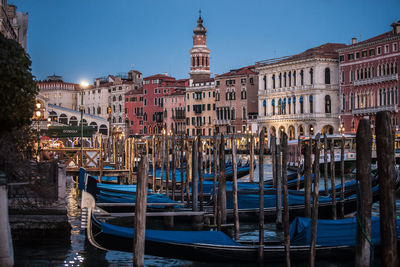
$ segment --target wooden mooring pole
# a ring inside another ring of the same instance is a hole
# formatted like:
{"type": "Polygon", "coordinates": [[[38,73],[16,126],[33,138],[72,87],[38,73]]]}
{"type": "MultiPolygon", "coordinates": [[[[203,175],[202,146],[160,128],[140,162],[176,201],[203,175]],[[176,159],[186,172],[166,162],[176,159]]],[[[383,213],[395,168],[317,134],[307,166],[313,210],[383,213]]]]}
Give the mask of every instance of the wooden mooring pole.
{"type": "Polygon", "coordinates": [[[194,211],[198,211],[198,162],[198,141],[199,141],[197,137],[194,137],[192,148],[192,210],[194,211]]]}
{"type": "Polygon", "coordinates": [[[254,182],[254,150],[254,137],[252,133],[250,133],[250,160],[249,164],[250,168],[250,182],[254,182]]]}
{"type": "Polygon", "coordinates": [[[305,199],[305,204],[304,217],[311,217],[311,201],[310,203],[311,198],[312,176],[312,164],[311,160],[312,142],[311,137],[308,142],[307,140],[304,145],[304,186],[305,196],[304,201],[305,199]]]}
{"type": "Polygon", "coordinates": [[[237,164],[236,145],[236,140],[234,136],[233,135],[232,142],[232,154],[233,174],[233,201],[234,215],[234,219],[235,239],[238,240],[239,238],[239,216],[238,207],[237,188],[237,164]]]}
{"type": "MultiPolygon", "coordinates": [[[[184,141],[185,143],[183,135],[181,135],[180,157],[180,172],[181,184],[180,182],[181,188],[181,201],[183,204],[184,200],[185,183],[184,180],[184,171],[183,167],[184,163],[184,141]]],[[[186,172],[186,180],[188,174],[186,172]]]]}
{"type": "Polygon", "coordinates": [[[217,201],[218,199],[218,230],[221,230],[221,224],[226,224],[226,196],[225,167],[225,143],[223,134],[221,134],[220,146],[219,155],[220,156],[219,163],[219,173],[218,196],[217,201]]]}
{"type": "Polygon", "coordinates": [[[172,135],[172,158],[171,162],[172,172],[172,200],[175,200],[176,182],[176,148],[175,135],[172,135]]]}
{"type": "Polygon", "coordinates": [[[198,164],[199,182],[199,194],[200,210],[203,211],[204,209],[203,204],[203,185],[204,177],[203,158],[203,146],[201,138],[201,135],[199,135],[198,138],[198,164]]]}
{"type": "Polygon", "coordinates": [[[396,216],[395,191],[394,138],[394,134],[390,112],[378,112],[376,119],[376,142],[378,166],[379,183],[380,213],[381,249],[381,265],[383,266],[390,267],[399,266],[397,253],[396,232],[396,216]]]}
{"type": "Polygon", "coordinates": [[[276,188],[277,180],[276,162],[276,137],[274,133],[271,136],[270,148],[271,152],[272,166],[273,184],[273,188],[276,188]]]}
{"type": "Polygon", "coordinates": [[[259,246],[258,261],[260,266],[262,266],[264,261],[264,148],[265,132],[265,128],[262,128],[260,133],[259,140],[259,246]]]}
{"type": "Polygon", "coordinates": [[[337,219],[337,210],[336,195],[335,176],[335,165],[334,146],[334,141],[332,138],[331,142],[330,153],[330,158],[331,176],[331,184],[332,208],[332,219],[335,220],[337,219]]]}
{"type": "Polygon", "coordinates": [[[297,181],[296,188],[298,192],[300,189],[301,171],[301,139],[299,134],[298,138],[297,153],[297,181]]]}
{"type": "Polygon", "coordinates": [[[216,132],[214,132],[213,143],[213,161],[214,165],[213,182],[213,215],[214,213],[213,220],[213,224],[215,225],[217,224],[218,210],[218,204],[217,187],[218,167],[218,154],[217,136],[216,132]]]}
{"type": "Polygon", "coordinates": [[[355,266],[360,267],[366,267],[370,266],[371,252],[371,244],[369,243],[371,239],[371,216],[372,200],[371,177],[371,169],[372,135],[369,120],[365,119],[361,119],[358,126],[356,138],[356,156],[357,154],[356,163],[356,178],[359,185],[359,195],[357,203],[357,236],[356,251],[355,266]]]}
{"type": "Polygon", "coordinates": [[[310,246],[310,267],[314,267],[315,265],[316,251],[315,252],[316,244],[317,227],[318,215],[318,209],[319,187],[319,181],[320,175],[319,160],[321,145],[320,139],[320,135],[319,132],[316,136],[315,141],[315,146],[314,169],[314,179],[313,196],[312,219],[311,239],[310,246]]]}
{"type": "Polygon", "coordinates": [[[284,234],[285,256],[285,267],[291,267],[290,256],[290,234],[289,229],[290,225],[289,218],[289,203],[288,188],[287,173],[288,151],[288,138],[287,134],[283,132],[281,140],[282,166],[282,175],[283,197],[283,222],[284,234]]]}
{"type": "Polygon", "coordinates": [[[170,169],[170,153],[169,155],[170,147],[170,137],[168,136],[166,136],[166,151],[165,149],[166,157],[166,184],[165,188],[166,192],[166,195],[169,196],[169,184],[171,179],[170,179],[171,174],[170,169]]]}
{"type": "Polygon", "coordinates": [[[341,145],[341,160],[340,164],[341,176],[341,196],[340,213],[340,217],[343,218],[344,218],[345,213],[344,208],[344,197],[345,185],[344,160],[344,150],[345,138],[346,137],[342,136],[341,145]]]}
{"type": "Polygon", "coordinates": [[[133,246],[134,254],[133,260],[134,266],[144,266],[145,239],[146,221],[147,192],[148,163],[147,157],[142,155],[139,165],[137,180],[137,185],[136,202],[134,224],[134,242],[133,246]]]}
{"type": "Polygon", "coordinates": [[[328,175],[328,142],[326,132],[324,135],[324,182],[325,194],[328,195],[329,195],[328,175]]]}
{"type": "Polygon", "coordinates": [[[276,145],[275,152],[276,175],[276,227],[278,230],[282,230],[283,225],[282,210],[282,181],[281,177],[282,173],[281,156],[281,149],[280,144],[276,145]]]}

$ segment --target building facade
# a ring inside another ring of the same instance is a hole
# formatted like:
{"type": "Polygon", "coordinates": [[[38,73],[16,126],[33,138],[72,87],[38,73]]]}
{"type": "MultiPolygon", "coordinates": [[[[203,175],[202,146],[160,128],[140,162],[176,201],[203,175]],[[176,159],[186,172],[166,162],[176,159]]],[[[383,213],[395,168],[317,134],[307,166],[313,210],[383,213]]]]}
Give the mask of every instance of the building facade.
{"type": "Polygon", "coordinates": [[[366,117],[370,119],[374,132],[375,128],[375,119],[377,111],[387,111],[391,112],[392,122],[395,128],[398,129],[399,121],[399,84],[398,67],[400,63],[400,21],[391,24],[393,30],[358,43],[354,37],[352,45],[338,50],[340,57],[341,90],[340,94],[341,122],[345,133],[355,133],[360,119],[366,117]]]}
{"type": "Polygon", "coordinates": [[[247,128],[249,118],[254,118],[258,112],[258,76],[253,65],[248,67],[245,67],[222,74],[215,77],[215,90],[216,118],[214,122],[216,131],[218,133],[230,134],[233,133],[244,133],[247,128]]]}
{"type": "Polygon", "coordinates": [[[79,89],[79,85],[72,83],[67,83],[63,81],[61,76],[53,75],[47,77],[47,80],[37,82],[37,86],[39,89],[39,96],[41,96],[50,104],[59,106],[74,110],[77,110],[77,93],[79,89]]]}
{"type": "Polygon", "coordinates": [[[143,101],[144,100],[143,93],[143,87],[137,89],[133,89],[129,91],[125,94],[125,121],[127,124],[128,134],[129,136],[136,135],[143,135],[143,113],[144,108],[143,101]]]}
{"type": "Polygon", "coordinates": [[[28,14],[26,13],[16,11],[16,6],[8,4],[6,0],[2,0],[0,3],[0,31],[6,38],[16,40],[26,51],[27,45],[27,40],[28,18],[28,14]]]}
{"type": "MultiPolygon", "coordinates": [[[[127,73],[116,75],[109,75],[106,77],[96,78],[93,86],[83,89],[83,104],[85,109],[85,113],[95,115],[107,119],[109,126],[110,134],[119,135],[128,135],[128,128],[125,119],[125,94],[132,89],[137,89],[142,86],[142,74],[138,71],[132,70],[127,73]]],[[[80,93],[77,100],[78,106],[81,104],[80,93]]]]}
{"type": "Polygon", "coordinates": [[[201,135],[205,135],[212,136],[215,129],[214,124],[216,116],[216,107],[215,100],[216,96],[215,89],[215,83],[213,78],[209,78],[208,80],[196,81],[190,80],[190,86],[186,90],[186,134],[190,136],[201,135]]]}
{"type": "Polygon", "coordinates": [[[184,87],[182,88],[178,88],[174,91],[164,97],[164,120],[166,128],[167,133],[172,134],[186,134],[186,114],[185,109],[186,111],[186,91],[184,87]]]}
{"type": "Polygon", "coordinates": [[[336,49],[345,47],[345,44],[328,43],[318,47],[312,48],[302,53],[292,56],[262,61],[256,63],[256,69],[259,74],[259,87],[258,94],[259,100],[258,121],[259,127],[266,127],[269,138],[272,133],[279,134],[283,132],[288,134],[289,139],[295,139],[299,135],[313,135],[317,133],[337,133],[339,128],[339,117],[340,113],[339,102],[339,75],[338,71],[339,57],[336,49]]]}

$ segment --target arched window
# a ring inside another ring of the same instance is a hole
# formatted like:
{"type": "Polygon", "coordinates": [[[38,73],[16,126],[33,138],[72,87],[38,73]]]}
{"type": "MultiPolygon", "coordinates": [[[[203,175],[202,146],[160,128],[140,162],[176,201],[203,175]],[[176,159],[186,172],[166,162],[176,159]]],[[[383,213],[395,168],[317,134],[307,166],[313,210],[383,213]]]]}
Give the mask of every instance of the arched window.
{"type": "Polygon", "coordinates": [[[119,95],[119,101],[122,101],[122,95],[119,95]]]}
{"type": "Polygon", "coordinates": [[[96,112],[94,111],[96,111],[94,106],[92,109],[93,113],[91,114],[96,114],[96,112]]]}
{"type": "Polygon", "coordinates": [[[342,101],[342,109],[343,111],[346,110],[346,103],[345,94],[343,94],[342,99],[343,103],[342,101]]]}
{"type": "Polygon", "coordinates": [[[301,96],[299,100],[300,104],[300,113],[303,114],[304,112],[304,102],[303,104],[304,100],[303,102],[303,96],[301,96]]]}
{"type": "Polygon", "coordinates": [[[295,87],[296,85],[296,71],[293,71],[293,83],[295,87]]]}
{"type": "Polygon", "coordinates": [[[264,90],[268,89],[267,88],[267,76],[265,75],[263,76],[264,86],[264,90]]]}
{"type": "Polygon", "coordinates": [[[119,108],[119,112],[122,112],[122,107],[120,103],[119,108]]]}
{"type": "Polygon", "coordinates": [[[325,68],[325,84],[330,84],[330,70],[329,68],[325,68]]]}
{"type": "Polygon", "coordinates": [[[123,118],[119,117],[118,122],[121,123],[122,123],[122,119],[123,118]]]}
{"type": "Polygon", "coordinates": [[[273,85],[273,89],[277,88],[276,87],[275,78],[275,74],[273,74],[272,77],[273,85]]]}
{"type": "Polygon", "coordinates": [[[116,96],[114,94],[113,99],[113,101],[116,101],[116,96]]]}
{"type": "Polygon", "coordinates": [[[90,114],[90,107],[88,107],[88,114],[90,114]]]}
{"type": "Polygon", "coordinates": [[[283,76],[284,78],[284,87],[287,87],[287,75],[285,71],[283,76]]]}
{"type": "Polygon", "coordinates": [[[279,88],[283,87],[282,86],[282,75],[280,72],[279,77],[279,88]]]}
{"type": "Polygon", "coordinates": [[[313,84],[314,77],[313,72],[313,68],[311,68],[310,71],[310,84],[313,84]]]}
{"type": "Polygon", "coordinates": [[[313,97],[311,94],[309,97],[310,111],[310,113],[313,113],[313,97]]]}
{"type": "Polygon", "coordinates": [[[195,64],[195,57],[192,57],[192,65],[194,68],[195,64]]]}
{"type": "Polygon", "coordinates": [[[331,113],[331,99],[329,95],[326,95],[325,98],[325,113],[331,113]]]}
{"type": "Polygon", "coordinates": [[[301,85],[304,85],[304,71],[302,70],[300,71],[301,81],[301,85]]]}
{"type": "Polygon", "coordinates": [[[198,55],[197,57],[197,66],[201,65],[200,64],[200,60],[198,55]]]}
{"type": "Polygon", "coordinates": [[[101,107],[98,107],[97,110],[97,114],[101,114],[101,107]]]}
{"type": "Polygon", "coordinates": [[[116,123],[116,120],[114,116],[112,120],[113,120],[113,123],[116,123]]]}
{"type": "Polygon", "coordinates": [[[275,99],[272,99],[271,106],[272,104],[273,115],[275,115],[275,99]]]}
{"type": "Polygon", "coordinates": [[[267,109],[266,104],[266,100],[264,100],[263,103],[264,116],[266,116],[266,109],[267,111],[266,107],[267,109]]]}

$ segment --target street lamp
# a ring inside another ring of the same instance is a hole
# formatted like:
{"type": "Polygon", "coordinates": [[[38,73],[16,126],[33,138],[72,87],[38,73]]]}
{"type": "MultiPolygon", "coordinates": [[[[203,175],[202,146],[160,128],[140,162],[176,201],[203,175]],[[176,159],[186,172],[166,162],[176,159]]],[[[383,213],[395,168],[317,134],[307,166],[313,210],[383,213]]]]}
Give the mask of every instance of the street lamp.
{"type": "Polygon", "coordinates": [[[37,125],[37,159],[39,160],[40,141],[40,121],[42,114],[40,108],[41,110],[41,104],[40,102],[36,102],[35,114],[37,125]]]}
{"type": "Polygon", "coordinates": [[[81,113],[80,124],[81,122],[81,154],[80,156],[81,166],[83,166],[83,114],[84,110],[83,99],[83,89],[87,88],[89,84],[85,81],[82,81],[80,84],[82,90],[81,91],[81,104],[79,108],[81,113]]]}
{"type": "Polygon", "coordinates": [[[342,123],[339,128],[339,132],[343,135],[344,135],[345,128],[344,127],[343,123],[342,123]]]}

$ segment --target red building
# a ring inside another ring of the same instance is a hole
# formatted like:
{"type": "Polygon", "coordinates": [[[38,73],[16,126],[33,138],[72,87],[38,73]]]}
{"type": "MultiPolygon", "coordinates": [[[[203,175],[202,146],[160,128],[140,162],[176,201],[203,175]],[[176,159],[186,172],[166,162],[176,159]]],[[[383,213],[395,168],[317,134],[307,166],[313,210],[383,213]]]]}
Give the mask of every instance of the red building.
{"type": "Polygon", "coordinates": [[[130,90],[125,96],[125,103],[126,121],[129,125],[129,135],[149,135],[161,133],[163,129],[166,129],[166,122],[163,115],[164,109],[164,97],[174,92],[178,88],[183,89],[188,85],[189,79],[177,80],[173,77],[159,74],[158,74],[143,78],[143,87],[138,90],[130,90]]]}
{"type": "Polygon", "coordinates": [[[378,111],[390,111],[392,115],[392,121],[396,128],[398,128],[399,122],[399,85],[398,68],[400,61],[400,54],[399,50],[400,42],[400,21],[391,24],[392,30],[364,41],[358,43],[354,37],[351,43],[353,44],[339,50],[341,82],[340,84],[341,120],[342,131],[346,133],[355,133],[360,119],[366,117],[371,120],[372,127],[375,129],[375,116],[378,111]]]}
{"type": "Polygon", "coordinates": [[[143,133],[143,87],[137,89],[133,89],[129,91],[125,94],[125,120],[127,127],[127,131],[129,135],[137,135],[143,133]]]}

